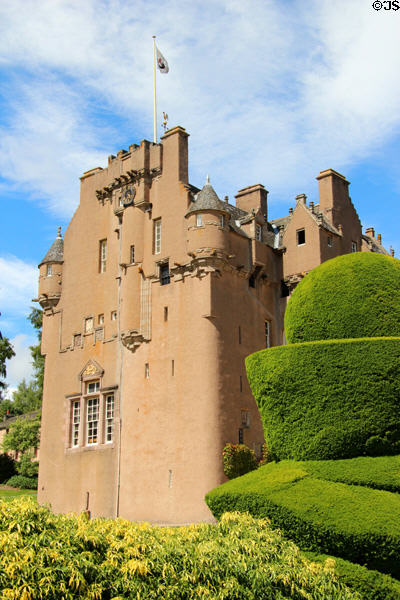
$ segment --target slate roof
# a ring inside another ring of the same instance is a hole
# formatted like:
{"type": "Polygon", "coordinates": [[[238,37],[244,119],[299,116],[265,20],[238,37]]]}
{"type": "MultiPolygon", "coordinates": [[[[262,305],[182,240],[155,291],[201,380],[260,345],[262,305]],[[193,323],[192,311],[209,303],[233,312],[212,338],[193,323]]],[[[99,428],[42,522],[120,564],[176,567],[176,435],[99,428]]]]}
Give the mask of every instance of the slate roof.
{"type": "Polygon", "coordinates": [[[369,248],[372,252],[381,253],[381,254],[390,255],[384,247],[374,238],[373,237],[366,234],[362,234],[362,238],[367,244],[369,248]]]}
{"type": "Polygon", "coordinates": [[[229,214],[231,213],[227,207],[227,203],[221,201],[218,197],[215,191],[209,182],[209,180],[207,177],[207,182],[199,193],[195,196],[192,204],[189,208],[185,216],[187,217],[188,215],[199,211],[208,210],[215,210],[219,212],[223,212],[229,214]]]}
{"type": "Polygon", "coordinates": [[[19,419],[25,419],[32,420],[39,416],[41,411],[40,410],[36,410],[28,413],[25,413],[21,415],[6,417],[0,423],[0,430],[5,429],[9,429],[10,425],[19,419]]]}
{"type": "Polygon", "coordinates": [[[63,263],[63,246],[64,242],[61,236],[61,229],[59,226],[57,237],[50,248],[46,255],[43,259],[39,265],[39,268],[42,264],[51,263],[63,263]]]}

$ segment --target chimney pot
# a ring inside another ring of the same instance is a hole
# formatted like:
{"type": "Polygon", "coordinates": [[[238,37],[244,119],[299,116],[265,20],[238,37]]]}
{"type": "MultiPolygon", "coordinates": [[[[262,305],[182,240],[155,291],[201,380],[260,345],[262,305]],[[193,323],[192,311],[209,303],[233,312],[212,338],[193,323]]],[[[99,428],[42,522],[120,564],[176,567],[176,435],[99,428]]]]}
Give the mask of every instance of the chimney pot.
{"type": "Polygon", "coordinates": [[[378,234],[377,236],[377,240],[380,245],[382,245],[382,238],[381,234],[378,234]]]}

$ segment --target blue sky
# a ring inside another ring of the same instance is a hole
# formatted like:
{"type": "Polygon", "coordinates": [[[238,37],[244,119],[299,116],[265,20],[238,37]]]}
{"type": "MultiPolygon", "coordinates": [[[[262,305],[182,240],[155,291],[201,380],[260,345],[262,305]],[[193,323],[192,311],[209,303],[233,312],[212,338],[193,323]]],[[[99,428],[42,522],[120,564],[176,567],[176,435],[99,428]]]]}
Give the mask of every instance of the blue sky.
{"type": "Polygon", "coordinates": [[[65,229],[79,201],[79,176],[86,170],[107,164],[107,156],[143,139],[152,139],[152,34],[169,63],[170,73],[158,77],[158,127],[161,131],[162,111],[169,113],[169,126],[182,125],[190,134],[190,182],[201,187],[208,173],[219,196],[229,195],[231,203],[237,190],[253,183],[263,183],[269,191],[269,218],[286,215],[297,193],[307,193],[309,200],[317,200],[317,174],[328,167],[341,172],[351,182],[350,193],[364,227],[372,226],[382,235],[385,248],[393,247],[400,256],[400,167],[400,11],[373,9],[371,0],[302,1],[278,0],[205,0],[198,2],[139,0],[16,0],[0,3],[0,195],[2,220],[0,246],[0,330],[12,340],[18,355],[8,363],[8,381],[11,387],[30,374],[29,346],[36,337],[26,318],[37,290],[37,266],[56,236],[58,224],[65,229]]]}

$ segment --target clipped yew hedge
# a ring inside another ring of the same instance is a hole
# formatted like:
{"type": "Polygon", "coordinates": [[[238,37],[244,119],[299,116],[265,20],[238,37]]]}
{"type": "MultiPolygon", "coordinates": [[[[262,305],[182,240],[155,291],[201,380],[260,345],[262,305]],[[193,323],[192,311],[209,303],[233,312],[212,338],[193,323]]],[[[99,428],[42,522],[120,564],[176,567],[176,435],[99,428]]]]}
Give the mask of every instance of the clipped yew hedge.
{"type": "Polygon", "coordinates": [[[309,471],[307,462],[282,461],[266,465],[255,471],[221,485],[206,495],[206,501],[215,517],[219,518],[227,511],[247,512],[256,517],[270,519],[272,526],[281,529],[285,535],[304,550],[330,554],[400,578],[400,494],[320,479],[309,471]]]}
{"type": "Polygon", "coordinates": [[[360,252],[340,256],[325,262],[312,271],[298,284],[291,297],[285,313],[285,333],[288,343],[333,339],[371,337],[400,336],[400,260],[377,253],[360,252]]]}
{"type": "Polygon", "coordinates": [[[246,357],[247,376],[261,415],[268,448],[278,459],[336,459],[367,455],[384,455],[400,453],[400,337],[312,342],[271,348],[246,357]]]}
{"type": "Polygon", "coordinates": [[[68,600],[72,599],[95,600],[151,599],[158,600],[247,600],[253,598],[276,600],[292,599],[297,600],[359,600],[359,596],[335,580],[330,569],[322,565],[317,568],[304,558],[296,546],[271,529],[267,521],[255,519],[248,515],[226,514],[217,525],[199,524],[186,527],[153,527],[146,523],[134,523],[120,519],[96,519],[89,521],[83,516],[54,515],[48,510],[26,499],[7,503],[0,502],[0,598],[12,600],[68,600]]]}

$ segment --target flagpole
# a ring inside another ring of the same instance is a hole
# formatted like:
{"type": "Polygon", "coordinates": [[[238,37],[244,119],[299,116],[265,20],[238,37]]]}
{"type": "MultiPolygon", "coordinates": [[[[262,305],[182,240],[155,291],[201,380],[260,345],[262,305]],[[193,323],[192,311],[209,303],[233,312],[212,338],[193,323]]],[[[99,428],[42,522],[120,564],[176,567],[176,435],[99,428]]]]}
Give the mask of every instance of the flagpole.
{"type": "Polygon", "coordinates": [[[154,143],[157,143],[157,129],[156,118],[157,120],[156,113],[156,47],[155,40],[156,36],[154,34],[153,37],[153,79],[154,99],[154,103],[153,101],[154,109],[153,119],[154,125],[154,143]]]}

